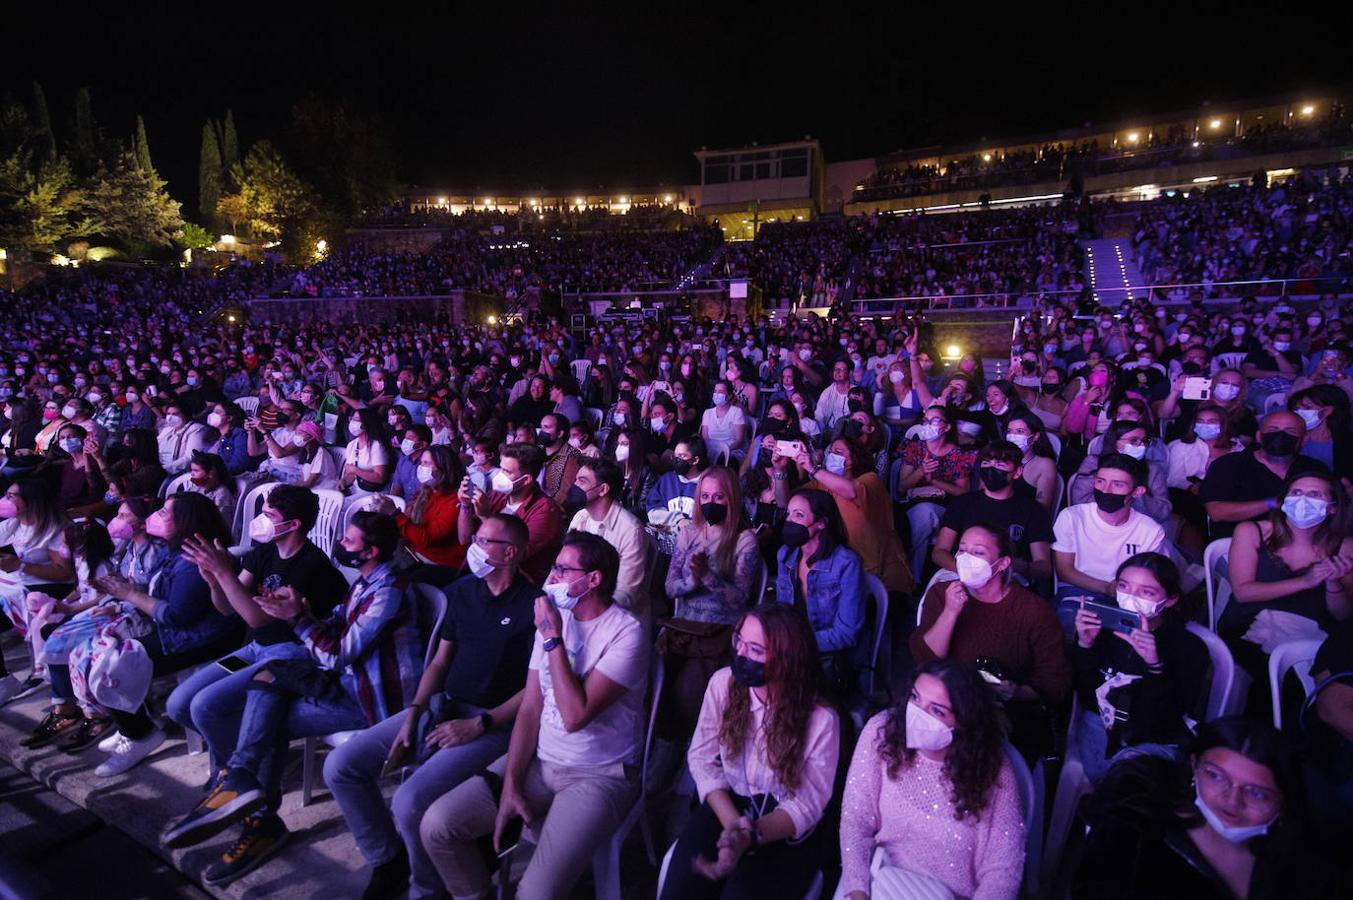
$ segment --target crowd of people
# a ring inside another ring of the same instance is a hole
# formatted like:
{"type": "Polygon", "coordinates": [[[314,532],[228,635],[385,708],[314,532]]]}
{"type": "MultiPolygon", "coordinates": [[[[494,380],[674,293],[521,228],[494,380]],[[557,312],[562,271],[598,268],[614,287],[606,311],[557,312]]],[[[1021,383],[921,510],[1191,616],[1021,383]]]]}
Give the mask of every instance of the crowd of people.
{"type": "Polygon", "coordinates": [[[1008,152],[974,152],[939,165],[911,163],[885,164],[858,185],[851,198],[859,202],[1027,184],[1058,182],[1118,172],[1178,166],[1347,143],[1353,136],[1353,122],[1341,104],[1335,104],[1316,116],[1251,122],[1237,135],[1232,120],[1202,129],[1176,123],[1160,131],[1150,130],[1120,144],[1101,144],[1098,139],[1067,144],[1059,143],[1008,152]]]}
{"type": "MultiPolygon", "coordinates": [[[[689,802],[659,888],[660,897],[802,895],[823,874],[847,897],[1017,897],[1026,876],[1026,777],[1074,754],[1094,788],[1081,810],[1088,831],[1050,871],[1077,897],[1149,896],[1182,886],[1215,896],[1330,896],[1346,869],[1324,842],[1346,834],[1353,743],[1351,656],[1353,314],[1331,293],[1313,302],[1092,306],[1037,300],[1020,320],[1005,379],[972,354],[943,366],[926,316],[603,320],[581,333],[539,316],[514,324],[335,324],[322,317],[280,328],[199,316],[211,291],[186,273],[117,269],[52,277],[2,299],[17,326],[0,352],[0,599],[9,650],[25,645],[30,672],[0,670],[0,702],[37,692],[49,701],[24,744],[86,759],[98,777],[136,779],[138,764],[181,729],[205,740],[202,800],[163,825],[171,849],[236,835],[202,877],[219,886],[284,851],[285,748],[290,739],[354,732],[324,759],[323,774],[370,870],[368,896],[487,896],[493,869],[520,840],[536,847],[517,888],[519,897],[564,897],[639,803],[689,802]],[[1295,639],[1320,647],[1309,669],[1317,691],[1269,697],[1268,656],[1295,639]],[[1229,604],[1208,603],[1202,564],[1209,541],[1228,537],[1229,604]],[[1227,654],[1255,686],[1226,705],[1210,702],[1215,651],[1227,654]],[[153,699],[155,678],[182,675],[160,710],[153,699]],[[1288,710],[1288,735],[1269,726],[1275,702],[1288,710]],[[388,805],[381,779],[406,773],[388,805]]],[[[834,273],[835,242],[989,237],[1034,242],[1055,267],[1078,216],[1042,208],[975,219],[841,225],[832,238],[788,237],[790,281],[834,273]]],[[[262,266],[224,275],[232,291],[272,277],[262,266]]]]}
{"type": "Polygon", "coordinates": [[[1294,292],[1304,294],[1332,289],[1353,275],[1353,180],[1336,172],[1304,173],[1271,185],[1223,186],[1174,194],[1143,205],[1135,223],[1133,241],[1139,268],[1148,284],[1210,284],[1290,278],[1304,281],[1294,292]]]}

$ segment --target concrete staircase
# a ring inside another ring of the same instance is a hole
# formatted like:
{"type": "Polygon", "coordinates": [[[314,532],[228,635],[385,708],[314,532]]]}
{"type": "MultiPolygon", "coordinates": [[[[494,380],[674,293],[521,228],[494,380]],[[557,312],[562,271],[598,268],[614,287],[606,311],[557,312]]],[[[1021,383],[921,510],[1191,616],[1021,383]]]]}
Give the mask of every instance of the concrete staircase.
{"type": "Polygon", "coordinates": [[[1082,241],[1086,262],[1086,282],[1090,287],[1096,300],[1107,306],[1120,306],[1126,301],[1146,296],[1149,288],[1137,267],[1129,240],[1125,238],[1106,239],[1082,241]]]}

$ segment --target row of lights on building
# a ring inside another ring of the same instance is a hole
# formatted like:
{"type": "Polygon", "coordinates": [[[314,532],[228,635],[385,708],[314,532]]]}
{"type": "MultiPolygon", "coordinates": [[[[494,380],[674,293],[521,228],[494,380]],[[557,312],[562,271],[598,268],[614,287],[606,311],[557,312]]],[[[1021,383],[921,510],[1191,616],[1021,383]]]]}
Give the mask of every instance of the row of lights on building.
{"type": "MultiPolygon", "coordinates": [[[[534,210],[539,210],[541,206],[540,200],[533,198],[529,198],[521,204],[534,210]]],[[[576,197],[573,202],[573,206],[580,209],[585,208],[589,205],[587,199],[582,197],[576,197]]],[[[627,196],[620,196],[614,201],[614,205],[628,207],[631,199],[627,196]]],[[[486,207],[492,207],[497,205],[493,197],[484,197],[480,205],[486,207]]],[[[437,200],[437,206],[446,208],[449,204],[449,198],[440,196],[437,200]]],[[[662,203],[669,205],[674,202],[675,197],[669,193],[662,196],[662,203]]],[[[606,205],[611,205],[609,200],[606,205]]],[[[475,203],[471,201],[471,207],[475,203]]]]}

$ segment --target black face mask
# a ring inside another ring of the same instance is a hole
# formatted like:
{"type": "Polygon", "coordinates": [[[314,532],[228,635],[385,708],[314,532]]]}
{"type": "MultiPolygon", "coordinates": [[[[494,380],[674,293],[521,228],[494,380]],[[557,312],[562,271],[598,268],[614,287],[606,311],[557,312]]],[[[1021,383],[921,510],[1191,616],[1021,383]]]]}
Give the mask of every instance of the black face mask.
{"type": "Polygon", "coordinates": [[[807,526],[793,522],[786,522],[782,528],[782,541],[785,546],[793,548],[801,547],[809,541],[811,536],[807,526]]]}
{"type": "Polygon", "coordinates": [[[579,486],[575,484],[568,489],[565,500],[565,506],[574,509],[579,509],[586,505],[588,501],[587,492],[579,486]]]}
{"type": "Polygon", "coordinates": [[[1046,395],[1054,395],[1060,392],[1062,388],[1062,385],[1057,383],[1042,383],[1040,386],[1042,393],[1046,395]]]}
{"type": "Polygon", "coordinates": [[[541,429],[536,432],[538,442],[544,447],[553,446],[557,440],[556,436],[541,429]]]}
{"type": "Polygon", "coordinates": [[[848,419],[843,424],[842,431],[843,435],[848,438],[856,438],[862,435],[863,431],[863,424],[856,420],[848,419]]]}
{"type": "Polygon", "coordinates": [[[1099,509],[1103,512],[1111,514],[1121,511],[1129,500],[1129,495],[1112,494],[1096,489],[1094,493],[1094,500],[1099,509]]]}
{"type": "Polygon", "coordinates": [[[676,458],[673,463],[673,471],[679,476],[684,477],[688,476],[692,468],[692,460],[676,458]]]}
{"type": "Polygon", "coordinates": [[[1277,458],[1287,458],[1296,454],[1299,442],[1298,438],[1286,432],[1269,432],[1261,435],[1260,442],[1263,450],[1267,456],[1277,458]]]}
{"type": "Polygon", "coordinates": [[[710,502],[702,504],[700,508],[705,521],[710,525],[717,526],[723,523],[727,516],[728,508],[725,504],[710,502]]]}
{"type": "Polygon", "coordinates": [[[360,556],[363,551],[356,551],[350,550],[339,545],[335,545],[334,550],[334,559],[339,565],[350,568],[359,568],[367,561],[360,556]]]}
{"type": "Polygon", "coordinates": [[[1033,374],[1037,368],[1036,362],[1027,360],[1023,360],[1021,363],[1021,368],[1024,373],[1029,374],[1033,374]]]}
{"type": "Polygon", "coordinates": [[[1182,374],[1195,376],[1200,374],[1202,370],[1201,365],[1195,362],[1186,362],[1181,367],[1182,374]]]}
{"type": "Polygon", "coordinates": [[[736,655],[731,665],[731,674],[734,679],[746,687],[762,687],[767,683],[766,663],[753,660],[743,655],[736,655]]]}
{"type": "Polygon", "coordinates": [[[768,434],[774,436],[781,434],[788,423],[784,420],[776,418],[766,418],[762,424],[760,431],[761,434],[768,434]]]}
{"type": "Polygon", "coordinates": [[[852,398],[848,400],[847,406],[850,413],[860,412],[864,411],[864,402],[861,400],[852,398]]]}
{"type": "Polygon", "coordinates": [[[992,466],[979,468],[979,476],[986,488],[992,491],[1002,491],[1010,484],[1012,473],[992,466]]]}

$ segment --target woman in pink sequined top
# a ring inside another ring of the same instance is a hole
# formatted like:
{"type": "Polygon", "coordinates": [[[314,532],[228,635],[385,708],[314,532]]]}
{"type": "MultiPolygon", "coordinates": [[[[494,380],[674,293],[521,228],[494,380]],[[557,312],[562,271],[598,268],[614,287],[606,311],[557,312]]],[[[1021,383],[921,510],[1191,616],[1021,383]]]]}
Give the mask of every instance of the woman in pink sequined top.
{"type": "Polygon", "coordinates": [[[678,838],[660,895],[663,900],[700,900],[803,896],[821,867],[828,834],[816,828],[832,795],[839,750],[839,723],[836,713],[820,699],[818,649],[805,612],[787,603],[758,606],[745,614],[734,633],[734,663],[711,676],[688,755],[688,764],[701,801],[678,838]]]}
{"type": "Polygon", "coordinates": [[[995,696],[971,663],[941,660],[920,665],[906,704],[876,715],[865,726],[854,753],[844,794],[840,834],[843,878],[837,896],[857,900],[897,894],[902,885],[928,881],[936,897],[946,889],[954,895],[975,900],[1008,900],[1018,896],[1023,867],[1025,836],[1017,784],[1004,752],[1005,739],[995,696]],[[876,848],[883,851],[882,867],[871,873],[871,864],[876,848]]]}

